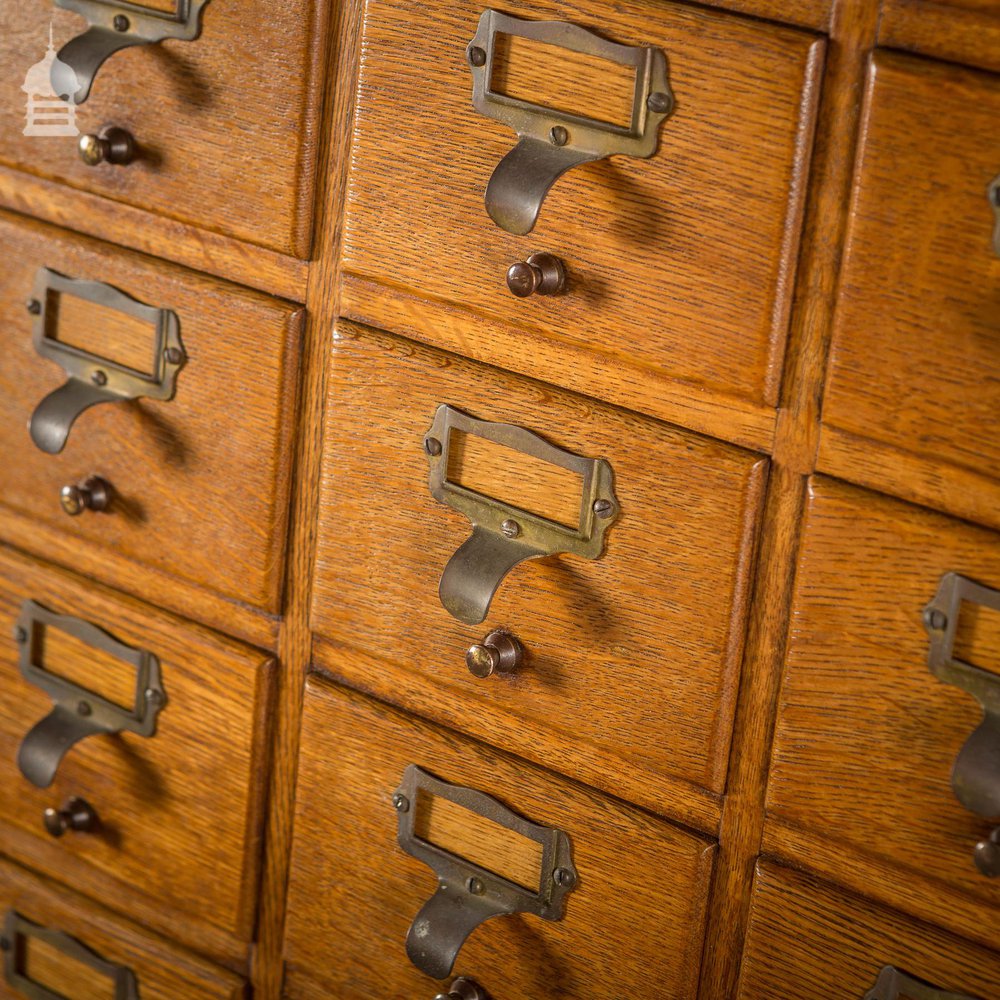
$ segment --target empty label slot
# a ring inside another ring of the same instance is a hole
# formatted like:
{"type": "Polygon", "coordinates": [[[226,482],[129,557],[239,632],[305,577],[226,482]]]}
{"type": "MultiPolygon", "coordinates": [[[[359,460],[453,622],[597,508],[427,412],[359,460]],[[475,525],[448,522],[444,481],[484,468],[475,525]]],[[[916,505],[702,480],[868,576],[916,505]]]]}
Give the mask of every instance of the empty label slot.
{"type": "Polygon", "coordinates": [[[146,376],[153,376],[157,370],[157,360],[154,353],[157,347],[157,330],[152,324],[121,312],[71,295],[50,292],[46,308],[46,336],[99,358],[131,369],[146,376]]]}
{"type": "Polygon", "coordinates": [[[973,602],[961,601],[953,648],[953,657],[1000,676],[1000,611],[973,602]]]}
{"type": "Polygon", "coordinates": [[[421,790],[417,797],[417,809],[414,821],[414,832],[421,840],[430,843],[516,884],[533,893],[538,893],[541,882],[542,845],[495,823],[449,800],[435,796],[421,790]]]}
{"type": "Polygon", "coordinates": [[[168,13],[176,16],[178,4],[176,0],[142,0],[139,2],[132,0],[133,5],[137,7],[155,11],[168,13]]]}
{"type": "Polygon", "coordinates": [[[498,32],[494,37],[494,54],[490,89],[495,93],[543,107],[626,128],[631,126],[636,83],[635,68],[590,55],[573,52],[561,47],[514,35],[498,32]]]}
{"type": "Polygon", "coordinates": [[[583,485],[582,477],[576,473],[483,438],[452,429],[449,443],[447,476],[449,482],[576,530],[580,528],[583,485]]]}
{"type": "Polygon", "coordinates": [[[116,996],[116,985],[113,978],[67,955],[38,938],[28,936],[20,939],[18,951],[18,971],[25,977],[60,996],[71,997],[75,1000],[113,1000],[116,996]]]}

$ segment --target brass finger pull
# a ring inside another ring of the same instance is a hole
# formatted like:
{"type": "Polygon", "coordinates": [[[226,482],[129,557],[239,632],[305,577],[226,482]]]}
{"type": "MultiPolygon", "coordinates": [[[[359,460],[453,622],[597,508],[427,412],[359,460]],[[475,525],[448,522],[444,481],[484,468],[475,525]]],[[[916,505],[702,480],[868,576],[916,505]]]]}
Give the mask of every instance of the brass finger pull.
{"type": "Polygon", "coordinates": [[[62,47],[52,68],[52,85],[54,93],[78,105],[84,103],[89,96],[96,74],[105,61],[117,52],[130,47],[154,44],[167,39],[194,41],[201,34],[201,13],[208,0],[177,0],[174,11],[161,11],[127,0],[54,0],[56,6],[79,14],[87,20],[88,28],[62,47]]]}
{"type": "Polygon", "coordinates": [[[60,809],[48,808],[43,812],[43,824],[47,832],[55,838],[61,838],[67,831],[80,832],[92,832],[98,828],[98,820],[96,812],[84,799],[77,797],[72,797],[60,809]]]}
{"type": "Polygon", "coordinates": [[[568,22],[524,20],[488,8],[481,16],[477,32],[466,52],[473,79],[473,105],[480,113],[512,128],[518,135],[517,145],[499,162],[487,186],[485,200],[488,214],[499,227],[515,235],[525,235],[532,230],[549,189],[563,173],[575,166],[619,154],[648,159],[656,152],[660,127],[673,110],[674,100],[667,78],[667,59],[662,50],[647,46],[628,46],[610,42],[594,32],[568,22]],[[636,81],[630,125],[620,126],[508,97],[492,89],[496,35],[500,34],[522,37],[602,59],[634,69],[636,81]]]}
{"type": "Polygon", "coordinates": [[[474,981],[465,977],[459,977],[453,981],[447,993],[439,993],[433,1000],[489,1000],[487,993],[474,981]]]}
{"type": "MultiPolygon", "coordinates": [[[[955,760],[951,778],[954,794],[965,808],[988,819],[1000,818],[1000,677],[955,656],[954,645],[962,603],[974,604],[1000,611],[1000,591],[991,589],[956,573],[947,573],[942,576],[935,598],[924,608],[923,619],[929,638],[928,662],[932,673],[941,681],[954,685],[976,698],[983,710],[983,720],[966,741],[955,760]]],[[[998,873],[995,829],[992,836],[976,845],[973,858],[981,872],[992,877],[998,873]]]]}
{"type": "Polygon", "coordinates": [[[938,988],[920,979],[914,977],[888,964],[880,970],[874,986],[864,994],[863,1000],[978,1000],[971,995],[938,988]]]}
{"type": "Polygon", "coordinates": [[[38,271],[32,297],[28,302],[28,311],[33,317],[33,345],[39,355],[60,365],[69,377],[67,382],[44,398],[35,409],[29,421],[30,436],[38,448],[50,454],[60,453],[76,420],[87,408],[100,403],[146,398],[167,401],[175,395],[177,374],[185,362],[178,317],[173,311],[144,304],[108,284],[66,277],[45,267],[38,271]],[[77,348],[55,337],[53,328],[58,321],[58,300],[61,295],[70,295],[149,323],[151,327],[151,375],[77,348]]]}
{"type": "Polygon", "coordinates": [[[85,134],[80,137],[78,147],[80,158],[88,166],[97,166],[103,164],[119,165],[123,166],[132,162],[136,154],[136,144],[131,134],[125,130],[115,127],[108,127],[95,134],[85,134]]]}
{"type": "MultiPolygon", "coordinates": [[[[484,921],[500,916],[527,912],[553,922],[563,919],[566,895],[575,888],[579,879],[572,858],[572,846],[567,833],[531,822],[486,793],[441,781],[412,763],[405,769],[403,781],[391,799],[398,816],[398,843],[404,851],[429,866],[439,878],[437,890],[416,915],[407,934],[406,949],[412,964],[433,978],[444,979],[450,975],[456,958],[467,937],[484,921]],[[520,885],[433,843],[417,833],[417,813],[424,798],[446,800],[541,846],[537,891],[520,885]]],[[[463,999],[480,995],[459,993],[463,999]]]]}
{"type": "Polygon", "coordinates": [[[127,967],[108,961],[79,941],[64,932],[44,927],[34,923],[12,909],[7,912],[3,928],[4,942],[4,972],[6,981],[19,996],[32,1000],[67,1000],[62,995],[54,992],[30,977],[27,958],[34,940],[65,956],[70,963],[80,963],[108,979],[115,1000],[140,1000],[138,980],[134,972],[127,967]]]}
{"type": "Polygon", "coordinates": [[[24,602],[14,632],[14,638],[20,649],[19,667],[25,680],[43,690],[54,702],[53,710],[27,733],[18,751],[18,765],[23,775],[36,786],[44,788],[50,785],[64,756],[76,743],[90,736],[127,731],[146,738],[155,736],[158,715],[166,703],[159,661],[151,652],[126,645],[95,625],[75,617],[55,614],[30,599],[24,602]],[[126,709],[46,669],[40,661],[45,629],[57,629],[95,649],[121,660],[135,669],[136,682],[134,707],[126,709]]]}
{"type": "Polygon", "coordinates": [[[430,463],[430,490],[435,499],[468,517],[472,524],[472,535],[454,553],[444,570],[438,590],[443,606],[457,619],[472,626],[484,621],[495,593],[505,576],[522,561],[566,552],[592,561],[603,554],[605,533],[618,516],[619,506],[613,491],[613,470],[605,459],[587,459],[552,445],[535,433],[518,426],[479,420],[445,404],[439,407],[423,444],[430,463]],[[448,479],[450,444],[453,431],[483,438],[578,474],[582,482],[579,524],[573,528],[468,489],[448,479]]]}
{"type": "Polygon", "coordinates": [[[546,296],[556,295],[564,291],[566,280],[565,269],[559,258],[547,253],[536,253],[529,256],[526,261],[513,263],[507,271],[506,280],[508,288],[515,297],[525,298],[535,294],[546,296]]]}
{"type": "Polygon", "coordinates": [[[521,665],[523,658],[523,647],[516,637],[505,631],[497,630],[488,634],[480,644],[476,644],[469,648],[466,655],[466,663],[470,672],[478,678],[486,678],[496,673],[504,674],[514,672],[521,665]]]}
{"type": "Polygon", "coordinates": [[[988,185],[988,197],[994,213],[993,244],[993,249],[996,256],[1000,257],[1000,174],[988,185]]]}
{"type": "Polygon", "coordinates": [[[64,512],[70,516],[78,516],[87,510],[99,512],[104,511],[109,507],[112,493],[110,484],[99,476],[89,476],[78,484],[63,486],[60,492],[60,504],[64,512]]]}

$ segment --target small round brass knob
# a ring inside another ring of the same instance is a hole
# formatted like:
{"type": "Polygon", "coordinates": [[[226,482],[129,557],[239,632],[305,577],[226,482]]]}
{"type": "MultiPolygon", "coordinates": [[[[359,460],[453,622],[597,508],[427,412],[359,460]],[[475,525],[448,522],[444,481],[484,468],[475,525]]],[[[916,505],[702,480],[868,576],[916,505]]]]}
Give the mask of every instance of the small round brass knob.
{"type": "Polygon", "coordinates": [[[117,165],[126,165],[134,159],[136,150],[135,142],[131,134],[123,129],[111,126],[104,128],[97,134],[85,134],[80,137],[78,147],[81,160],[87,165],[93,167],[105,163],[117,165]]]}
{"type": "Polygon", "coordinates": [[[975,864],[981,873],[988,877],[995,877],[1000,876],[1000,827],[996,827],[987,839],[978,843],[975,848],[974,855],[975,864]]]}
{"type": "Polygon", "coordinates": [[[511,633],[497,630],[487,635],[481,644],[472,645],[466,653],[466,663],[471,673],[478,678],[485,678],[497,673],[509,673],[515,670],[521,665],[523,658],[523,646],[511,633]]]}
{"type": "Polygon", "coordinates": [[[101,511],[106,510],[109,505],[111,497],[111,485],[99,476],[90,476],[76,485],[67,485],[62,488],[60,495],[60,501],[63,511],[70,516],[78,516],[86,510],[101,511]]]}
{"type": "Polygon", "coordinates": [[[528,257],[526,261],[512,264],[507,272],[506,279],[509,290],[517,297],[526,298],[536,293],[540,295],[554,295],[564,290],[566,279],[564,266],[558,258],[548,253],[535,253],[528,257]]]}
{"type": "Polygon", "coordinates": [[[475,981],[465,977],[458,977],[451,985],[448,993],[439,993],[434,1000],[489,1000],[488,995],[475,981]]]}
{"type": "Polygon", "coordinates": [[[61,837],[69,830],[80,832],[86,832],[93,831],[98,826],[98,819],[95,811],[86,801],[78,797],[72,797],[66,803],[62,809],[49,808],[44,811],[43,818],[45,828],[50,835],[57,838],[61,837]]]}

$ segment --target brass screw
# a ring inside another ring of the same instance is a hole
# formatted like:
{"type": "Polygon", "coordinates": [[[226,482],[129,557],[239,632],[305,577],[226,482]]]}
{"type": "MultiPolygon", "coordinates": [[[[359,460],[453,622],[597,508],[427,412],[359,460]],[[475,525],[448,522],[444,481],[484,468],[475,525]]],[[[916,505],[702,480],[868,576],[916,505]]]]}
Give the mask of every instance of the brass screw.
{"type": "Polygon", "coordinates": [[[481,67],[485,65],[487,56],[485,50],[478,46],[474,46],[469,49],[468,58],[472,66],[481,67]]]}
{"type": "Polygon", "coordinates": [[[119,32],[125,32],[129,30],[130,22],[126,16],[120,14],[115,16],[113,23],[114,29],[119,32]]]}
{"type": "Polygon", "coordinates": [[[483,883],[479,878],[471,877],[467,883],[467,888],[471,895],[480,895],[484,893],[485,887],[483,883]]]}
{"type": "Polygon", "coordinates": [[[671,95],[661,92],[652,92],[647,99],[647,107],[651,112],[659,114],[667,113],[671,110],[673,103],[671,95]]]}
{"type": "Polygon", "coordinates": [[[942,630],[947,626],[948,620],[946,615],[941,611],[937,609],[929,609],[925,616],[925,621],[929,628],[936,630],[942,630]]]}
{"type": "Polygon", "coordinates": [[[168,347],[164,352],[164,356],[167,362],[171,364],[180,364],[184,359],[184,354],[178,347],[168,347]]]}
{"type": "Polygon", "coordinates": [[[28,636],[27,630],[19,625],[15,627],[13,635],[15,642],[19,644],[23,644],[27,642],[28,636]]]}
{"type": "Polygon", "coordinates": [[[27,300],[26,305],[27,312],[32,315],[39,315],[42,310],[41,302],[36,299],[32,298],[27,300]]]}
{"type": "Polygon", "coordinates": [[[160,691],[150,688],[143,693],[148,702],[154,705],[159,705],[163,700],[163,696],[160,691]]]}
{"type": "Polygon", "coordinates": [[[613,513],[614,507],[612,503],[605,499],[600,499],[594,502],[593,507],[595,514],[602,518],[607,518],[613,513]]]}
{"type": "Polygon", "coordinates": [[[410,804],[406,796],[400,793],[395,793],[392,798],[392,802],[395,809],[399,812],[404,813],[409,810],[410,804]]]}
{"type": "Polygon", "coordinates": [[[442,452],[442,444],[437,438],[430,437],[425,440],[425,449],[428,455],[433,456],[439,456],[442,452]]]}
{"type": "Polygon", "coordinates": [[[106,373],[100,370],[95,370],[91,376],[91,381],[97,386],[104,386],[107,382],[107,377],[106,373]]]}
{"type": "Polygon", "coordinates": [[[92,707],[87,701],[80,701],[77,706],[77,713],[83,717],[89,717],[92,713],[92,707]]]}
{"type": "Polygon", "coordinates": [[[554,870],[553,874],[553,878],[556,883],[562,887],[566,888],[570,888],[576,883],[576,876],[571,870],[561,867],[554,870]]]}
{"type": "Polygon", "coordinates": [[[500,529],[503,535],[509,538],[517,538],[521,533],[521,529],[519,523],[512,519],[506,519],[501,524],[500,529]]]}
{"type": "Polygon", "coordinates": [[[550,131],[550,139],[553,144],[560,147],[566,145],[569,139],[569,134],[566,128],[562,126],[554,126],[550,131]]]}

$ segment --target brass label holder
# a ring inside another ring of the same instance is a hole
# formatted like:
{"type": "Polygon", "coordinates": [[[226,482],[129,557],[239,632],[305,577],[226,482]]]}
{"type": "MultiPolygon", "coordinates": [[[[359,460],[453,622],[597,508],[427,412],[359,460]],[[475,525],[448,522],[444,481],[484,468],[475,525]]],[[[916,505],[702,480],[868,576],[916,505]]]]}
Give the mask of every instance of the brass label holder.
{"type": "Polygon", "coordinates": [[[533,229],[543,201],[551,187],[565,171],[581,164],[618,154],[647,159],[656,152],[660,127],[673,110],[674,100],[668,81],[666,57],[662,50],[647,46],[630,46],[614,43],[585,28],[563,21],[533,21],[509,16],[488,8],[481,16],[478,29],[466,52],[473,79],[473,104],[478,112],[510,127],[518,134],[518,143],[497,165],[486,189],[485,202],[490,217],[501,228],[515,235],[525,235],[533,229]],[[497,33],[530,39],[633,68],[636,76],[630,126],[615,125],[512,98],[491,89],[497,33]]]}
{"type": "MultiPolygon", "coordinates": [[[[924,608],[923,621],[929,637],[928,663],[931,671],[939,680],[956,686],[976,698],[983,710],[983,720],[965,743],[956,758],[952,774],[953,792],[964,807],[986,818],[1000,818],[1000,676],[957,658],[953,652],[961,604],[968,601],[1000,612],[1000,591],[983,586],[964,576],[950,572],[942,575],[935,598],[924,608]]],[[[977,866],[986,876],[1000,875],[1000,851],[995,830],[993,836],[977,845],[974,856],[977,866]]]]}
{"type": "Polygon", "coordinates": [[[28,1000],[67,1000],[21,972],[23,959],[29,939],[34,938],[64,955],[69,959],[93,969],[114,983],[114,1000],[140,1000],[137,977],[129,968],[109,962],[76,939],[63,932],[43,927],[30,921],[12,909],[7,912],[3,932],[7,944],[4,961],[5,979],[11,987],[28,1000]]]}
{"type": "Polygon", "coordinates": [[[78,105],[84,103],[89,96],[96,74],[105,61],[117,52],[126,48],[157,43],[166,39],[193,41],[201,34],[201,13],[208,0],[176,0],[176,12],[161,11],[125,0],[53,0],[57,6],[83,16],[88,22],[87,29],[64,45],[60,50],[52,70],[52,85],[54,93],[78,105]]]}
{"type": "Polygon", "coordinates": [[[865,993],[863,1000],[978,1000],[968,994],[953,992],[937,988],[888,964],[880,970],[874,986],[865,993]]]}
{"type": "Polygon", "coordinates": [[[158,714],[166,704],[159,659],[151,652],[126,645],[91,623],[71,616],[57,615],[31,600],[25,600],[15,628],[15,638],[20,648],[20,672],[27,682],[38,687],[52,698],[54,707],[50,714],[35,724],[22,741],[18,754],[18,765],[23,775],[36,786],[44,788],[51,784],[63,758],[76,743],[89,736],[127,731],[146,738],[155,735],[158,714]],[[136,693],[133,709],[126,709],[46,669],[39,661],[39,629],[54,628],[133,667],[136,672],[136,693]]]}
{"type": "Polygon", "coordinates": [[[445,979],[451,972],[457,955],[468,936],[485,920],[515,913],[530,913],[551,921],[563,919],[566,895],[577,886],[578,876],[573,864],[571,842],[566,832],[532,823],[484,792],[443,782],[414,764],[408,766],[392,800],[398,816],[398,843],[404,851],[430,867],[438,877],[438,888],[413,920],[406,939],[407,955],[416,967],[435,979],[445,979]],[[422,793],[450,801],[542,846],[539,887],[534,892],[416,836],[415,830],[418,796],[422,793]]]}
{"type": "Polygon", "coordinates": [[[520,426],[478,420],[448,405],[441,404],[423,442],[430,464],[430,491],[435,499],[470,518],[473,533],[450,558],[440,581],[439,593],[443,606],[458,620],[471,625],[484,621],[494,595],[505,576],[522,561],[564,552],[592,560],[602,556],[606,531],[618,516],[619,506],[613,491],[613,471],[605,459],[588,459],[556,447],[538,435],[520,426]],[[582,496],[579,525],[573,528],[472,491],[447,479],[451,433],[456,430],[500,444],[513,450],[574,472],[582,478],[582,496]]]}
{"type": "Polygon", "coordinates": [[[185,362],[178,317],[173,311],[144,304],[108,284],[67,277],[47,268],[40,268],[37,274],[30,306],[34,315],[33,346],[40,356],[61,366],[69,377],[67,382],[44,398],[35,409],[29,421],[30,434],[37,448],[54,455],[63,449],[75,420],[88,408],[99,403],[129,400],[143,397],[164,401],[174,398],[177,374],[185,362]],[[154,334],[152,344],[153,374],[146,374],[49,337],[50,312],[56,297],[65,293],[152,324],[154,334]]]}

